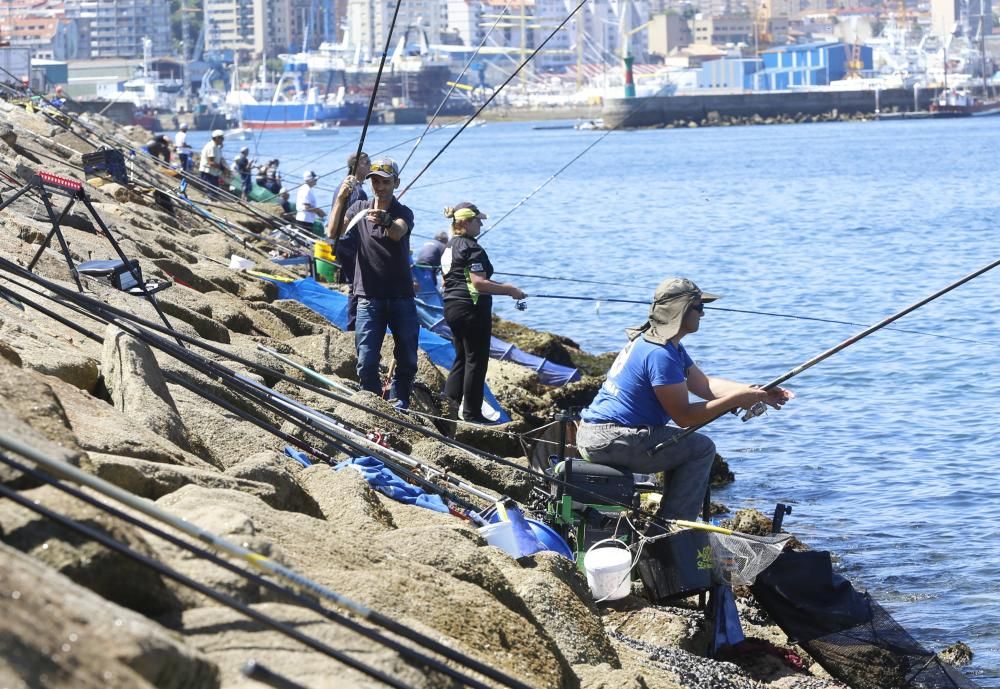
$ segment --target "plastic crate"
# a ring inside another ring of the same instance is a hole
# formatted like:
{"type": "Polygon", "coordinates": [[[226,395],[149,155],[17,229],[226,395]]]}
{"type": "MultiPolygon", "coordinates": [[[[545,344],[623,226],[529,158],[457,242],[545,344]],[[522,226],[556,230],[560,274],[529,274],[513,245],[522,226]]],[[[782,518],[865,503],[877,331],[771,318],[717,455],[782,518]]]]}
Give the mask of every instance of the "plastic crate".
{"type": "Polygon", "coordinates": [[[82,155],[85,175],[89,177],[97,176],[110,179],[124,186],[128,184],[128,174],[123,153],[115,149],[103,149],[90,153],[82,155]]]}

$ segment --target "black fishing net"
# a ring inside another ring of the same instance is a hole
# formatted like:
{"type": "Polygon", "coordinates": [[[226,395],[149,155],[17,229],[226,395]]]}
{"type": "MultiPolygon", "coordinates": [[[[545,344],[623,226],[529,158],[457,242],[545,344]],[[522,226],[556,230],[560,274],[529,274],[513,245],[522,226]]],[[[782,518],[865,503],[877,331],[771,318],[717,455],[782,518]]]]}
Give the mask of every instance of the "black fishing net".
{"type": "Polygon", "coordinates": [[[751,589],[758,601],[787,635],[806,650],[830,675],[856,689],[976,689],[977,685],[916,642],[886,611],[867,594],[856,591],[848,580],[833,573],[829,552],[784,552],[768,569],[759,575],[751,589]]]}

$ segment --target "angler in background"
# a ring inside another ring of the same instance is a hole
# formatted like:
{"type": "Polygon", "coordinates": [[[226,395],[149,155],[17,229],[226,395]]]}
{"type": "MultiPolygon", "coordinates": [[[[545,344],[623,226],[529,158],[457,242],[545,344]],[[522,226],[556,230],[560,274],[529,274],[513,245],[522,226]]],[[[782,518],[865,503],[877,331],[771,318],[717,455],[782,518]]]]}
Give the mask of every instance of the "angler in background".
{"type": "Polygon", "coordinates": [[[241,198],[244,202],[249,200],[252,187],[252,173],[254,161],[249,158],[249,147],[244,146],[240,150],[239,155],[233,160],[233,166],[240,177],[241,194],[241,198]]]}
{"type": "Polygon", "coordinates": [[[318,182],[318,176],[311,170],[305,173],[304,182],[298,189],[296,201],[296,222],[304,229],[312,233],[314,221],[325,216],[325,211],[319,207],[316,196],[313,190],[318,182]]]}
{"type": "Polygon", "coordinates": [[[180,164],[180,169],[184,172],[190,172],[192,168],[192,147],[187,142],[188,124],[181,124],[175,136],[175,141],[174,146],[177,153],[180,164]]]}
{"type": "Polygon", "coordinates": [[[460,418],[466,421],[485,424],[490,423],[482,414],[484,387],[489,360],[492,329],[492,294],[505,295],[520,300],[526,295],[514,285],[492,281],[493,267],[485,251],[477,242],[485,215],[472,203],[464,202],[445,210],[445,216],[452,219],[451,231],[453,236],[442,253],[440,262],[444,281],[443,301],[445,318],[453,335],[455,359],[448,376],[444,390],[452,412],[457,412],[460,418]]]}
{"type": "Polygon", "coordinates": [[[416,375],[419,328],[409,261],[410,253],[409,239],[414,220],[413,212],[396,199],[395,192],[399,185],[399,167],[392,159],[384,158],[372,162],[367,177],[372,184],[373,199],[347,205],[355,186],[346,181],[339,189],[326,230],[327,236],[335,239],[341,235],[348,223],[358,218],[354,232],[359,233],[353,290],[358,299],[355,342],[358,355],[358,376],[362,389],[381,395],[380,368],[381,349],[387,329],[392,328],[395,368],[390,393],[397,408],[408,409],[414,379],[416,375]]]}
{"type": "Polygon", "coordinates": [[[426,242],[422,245],[415,258],[415,263],[419,265],[438,269],[441,265],[441,258],[446,248],[449,238],[446,232],[440,232],[434,236],[434,238],[426,242]]]}
{"type": "MultiPolygon", "coordinates": [[[[349,228],[337,241],[337,250],[335,258],[340,267],[339,278],[340,282],[349,286],[348,299],[348,312],[347,331],[356,331],[356,324],[358,301],[353,289],[358,243],[358,231],[349,228]]],[[[363,187],[363,182],[366,178],[370,170],[370,158],[365,152],[351,154],[347,159],[348,171],[353,170],[353,174],[346,177],[344,183],[352,186],[352,191],[346,205],[350,207],[359,201],[367,201],[368,197],[363,187]]]]}
{"type": "Polygon", "coordinates": [[[278,202],[281,208],[282,212],[281,216],[283,220],[294,220],[295,212],[290,201],[290,193],[286,188],[282,187],[279,191],[278,196],[278,202]]]}
{"type": "Polygon", "coordinates": [[[202,179],[217,187],[222,186],[222,177],[230,174],[230,170],[223,156],[222,150],[224,142],[224,132],[220,130],[213,130],[211,139],[201,149],[199,172],[202,179]]]}
{"type": "Polygon", "coordinates": [[[170,146],[169,141],[165,135],[159,134],[150,139],[144,146],[143,149],[152,156],[160,158],[169,164],[170,160],[170,146]]]}
{"type": "Polygon", "coordinates": [[[686,428],[707,422],[722,413],[764,402],[777,410],[794,396],[778,386],[768,390],[704,374],[687,353],[680,340],[698,331],[706,303],[719,297],[703,292],[689,279],[677,278],[664,280],[657,289],[645,324],[627,331],[630,341],[617,357],[595,399],[582,413],[576,444],[585,460],[638,473],[665,472],[666,486],[657,516],[664,519],[696,520],[705,494],[716,449],[712,440],[699,433],[691,433],[674,444],[669,441],[686,428]],[[690,394],[706,401],[692,402],[690,394]]]}
{"type": "Polygon", "coordinates": [[[265,169],[265,184],[263,186],[271,192],[276,194],[280,189],[282,185],[282,178],[278,170],[280,163],[279,159],[271,159],[265,169]]]}

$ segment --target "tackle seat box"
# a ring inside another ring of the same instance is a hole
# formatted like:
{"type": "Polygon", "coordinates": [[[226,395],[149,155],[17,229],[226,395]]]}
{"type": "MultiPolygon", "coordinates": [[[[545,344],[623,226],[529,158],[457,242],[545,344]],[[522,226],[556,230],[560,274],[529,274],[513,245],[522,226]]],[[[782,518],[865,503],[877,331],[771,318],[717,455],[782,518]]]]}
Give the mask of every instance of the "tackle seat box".
{"type": "Polygon", "coordinates": [[[557,497],[560,487],[576,502],[584,504],[614,504],[635,505],[635,486],[634,475],[630,472],[580,459],[571,459],[557,464],[551,472],[555,478],[564,478],[567,461],[572,463],[568,481],[569,486],[551,483],[552,496],[557,497]]]}

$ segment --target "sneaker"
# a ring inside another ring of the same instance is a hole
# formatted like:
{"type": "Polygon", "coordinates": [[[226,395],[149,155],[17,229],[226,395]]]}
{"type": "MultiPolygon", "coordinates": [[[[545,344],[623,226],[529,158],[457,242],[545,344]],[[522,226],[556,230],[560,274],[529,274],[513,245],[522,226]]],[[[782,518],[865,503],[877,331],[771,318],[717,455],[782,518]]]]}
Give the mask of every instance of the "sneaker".
{"type": "Polygon", "coordinates": [[[476,415],[467,414],[463,413],[461,416],[462,421],[469,423],[480,425],[497,425],[498,421],[493,421],[480,414],[476,415]]]}
{"type": "Polygon", "coordinates": [[[392,401],[392,406],[398,410],[405,411],[409,409],[409,403],[406,401],[397,399],[392,401]]]}

